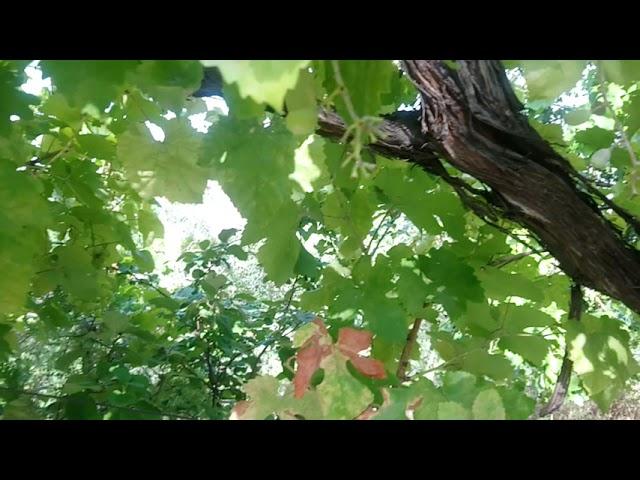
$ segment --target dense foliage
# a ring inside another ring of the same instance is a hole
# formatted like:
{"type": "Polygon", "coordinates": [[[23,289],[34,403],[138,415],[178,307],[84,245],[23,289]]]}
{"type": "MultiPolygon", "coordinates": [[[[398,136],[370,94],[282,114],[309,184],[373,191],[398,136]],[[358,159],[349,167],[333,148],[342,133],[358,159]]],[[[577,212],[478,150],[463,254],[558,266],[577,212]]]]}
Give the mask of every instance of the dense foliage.
{"type": "MultiPolygon", "coordinates": [[[[640,371],[634,356],[638,339],[638,314],[619,301],[579,285],[562,270],[541,239],[514,219],[499,215],[464,192],[489,192],[486,184],[446,163],[440,176],[369,145],[386,140],[379,128],[383,118],[417,112],[423,107],[414,84],[396,61],[0,61],[0,412],[4,419],[157,419],[161,418],[240,419],[524,419],[541,414],[565,369],[570,377],[569,394],[586,395],[606,412],[640,371]],[[188,245],[177,264],[165,268],[155,263],[162,248],[163,226],[157,216],[157,196],[179,203],[200,203],[208,180],[216,180],[247,222],[243,230],[224,229],[217,237],[188,245]],[[229,112],[209,107],[202,97],[212,75],[220,78],[214,94],[224,97],[229,112]],[[51,79],[51,87],[36,95],[25,93],[26,69],[51,79]],[[182,268],[189,281],[172,289],[160,285],[169,268],[182,268]],[[337,135],[318,123],[323,110],[340,116],[345,130],[337,135]],[[193,115],[204,116],[210,125],[206,134],[192,127],[193,115]]],[[[637,249],[640,181],[640,61],[511,61],[502,62],[529,123],[600,195],[597,207],[630,249],[637,249]]],[[[456,61],[443,61],[444,69],[460,69],[456,61]]]]}

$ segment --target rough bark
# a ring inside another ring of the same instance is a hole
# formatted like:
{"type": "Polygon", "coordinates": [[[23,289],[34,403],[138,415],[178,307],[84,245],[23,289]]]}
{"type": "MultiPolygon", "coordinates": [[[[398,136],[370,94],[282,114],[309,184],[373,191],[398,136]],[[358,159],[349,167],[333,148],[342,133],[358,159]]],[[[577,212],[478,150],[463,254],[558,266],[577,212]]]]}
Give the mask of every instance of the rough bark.
{"type": "MultiPolygon", "coordinates": [[[[597,290],[621,301],[634,310],[640,313],[640,253],[625,242],[616,228],[604,218],[594,199],[603,200],[594,187],[587,186],[570,164],[556,152],[529,124],[499,61],[458,61],[455,71],[440,60],[403,61],[403,68],[422,96],[422,112],[399,112],[384,118],[379,128],[379,140],[370,147],[379,154],[418,164],[428,172],[441,177],[454,188],[464,203],[482,217],[487,219],[486,211],[480,211],[478,199],[493,205],[502,216],[518,223],[531,231],[558,261],[562,269],[577,283],[597,290]],[[474,177],[490,188],[490,192],[473,189],[460,179],[450,175],[441,163],[441,158],[458,170],[474,177]]],[[[334,140],[343,136],[346,125],[336,113],[322,109],[318,115],[318,134],[334,140]]],[[[637,221],[620,209],[616,209],[627,223],[638,226],[637,221]]]]}
{"type": "Polygon", "coordinates": [[[562,269],[578,283],[595,289],[621,300],[633,309],[640,312],[640,253],[626,244],[614,226],[604,218],[592,198],[581,192],[575,184],[572,166],[556,152],[530,125],[521,113],[522,107],[515,97],[500,63],[493,61],[460,61],[458,70],[453,70],[440,61],[405,61],[404,65],[409,76],[423,96],[422,129],[432,141],[441,156],[458,169],[475,177],[487,185],[504,200],[507,215],[534,233],[559,262],[562,269]]]}

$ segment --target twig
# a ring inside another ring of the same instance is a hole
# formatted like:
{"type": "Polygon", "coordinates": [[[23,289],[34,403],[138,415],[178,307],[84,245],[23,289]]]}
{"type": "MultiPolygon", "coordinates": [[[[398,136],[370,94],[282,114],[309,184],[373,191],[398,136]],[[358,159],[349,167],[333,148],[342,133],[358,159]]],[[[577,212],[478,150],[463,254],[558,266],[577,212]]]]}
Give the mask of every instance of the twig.
{"type": "Polygon", "coordinates": [[[506,228],[499,225],[483,217],[484,222],[500,231],[513,239],[522,245],[528,248],[532,253],[541,254],[546,253],[542,250],[539,250],[532,247],[526,242],[521,239],[515,234],[506,228]]]}
{"type": "Polygon", "coordinates": [[[631,226],[640,235],[640,220],[623,208],[619,206],[608,198],[601,192],[591,184],[590,180],[583,175],[577,172],[572,173],[588,191],[598,197],[605,205],[616,213],[631,226]]]}
{"type": "Polygon", "coordinates": [[[489,266],[494,266],[492,267],[500,268],[510,263],[521,259],[529,256],[537,252],[530,251],[526,251],[528,252],[524,252],[499,258],[489,262],[489,266]]]}
{"type": "MultiPolygon", "coordinates": [[[[286,325],[285,328],[277,330],[265,343],[261,351],[256,358],[256,362],[259,361],[266,351],[271,344],[274,343],[278,335],[282,333],[286,329],[286,325]]],[[[288,311],[291,305],[299,277],[296,277],[290,289],[288,298],[287,302],[284,307],[280,314],[281,319],[288,311]]]]}
{"type": "Polygon", "coordinates": [[[409,359],[411,355],[416,342],[418,333],[423,320],[422,318],[416,318],[411,329],[409,333],[399,361],[399,364],[396,375],[400,380],[407,380],[406,371],[409,363],[409,359]]]}
{"type": "Polygon", "coordinates": [[[388,224],[385,230],[380,236],[375,246],[371,252],[369,254],[370,257],[374,257],[373,256],[379,247],[382,241],[386,236],[389,232],[391,228],[393,225],[393,221],[389,224],[388,224]]]}
{"type": "Polygon", "coordinates": [[[333,60],[331,61],[334,72],[335,79],[340,89],[340,92],[343,99],[348,112],[351,118],[354,123],[358,121],[359,117],[356,113],[348,91],[341,75],[339,64],[337,60],[333,60]]]}
{"type": "Polygon", "coordinates": [[[372,235],[368,244],[365,248],[365,252],[367,252],[370,250],[371,246],[384,222],[388,216],[390,214],[391,210],[386,210],[386,211],[372,235]]]}

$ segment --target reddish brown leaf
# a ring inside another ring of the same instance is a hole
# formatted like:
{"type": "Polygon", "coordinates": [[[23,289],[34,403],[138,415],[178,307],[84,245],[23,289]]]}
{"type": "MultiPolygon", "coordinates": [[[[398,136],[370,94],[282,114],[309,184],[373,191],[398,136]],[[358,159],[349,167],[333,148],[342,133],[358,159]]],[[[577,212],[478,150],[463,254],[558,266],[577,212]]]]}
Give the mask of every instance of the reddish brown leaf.
{"type": "Polygon", "coordinates": [[[338,346],[341,352],[350,359],[355,368],[363,374],[370,377],[381,379],[386,378],[386,373],[383,365],[380,361],[358,355],[358,353],[371,347],[372,336],[371,332],[346,327],[341,329],[339,333],[338,346]]]}
{"type": "Polygon", "coordinates": [[[320,332],[324,335],[328,335],[328,332],[325,325],[323,321],[320,317],[316,317],[312,322],[319,326],[320,332]]]}
{"type": "Polygon", "coordinates": [[[364,375],[374,378],[378,379],[382,379],[386,378],[386,374],[383,363],[377,360],[371,358],[367,358],[359,356],[354,355],[350,356],[350,360],[355,368],[364,375]]]}
{"type": "Polygon", "coordinates": [[[242,417],[249,407],[251,402],[247,401],[240,401],[238,402],[237,402],[232,411],[232,418],[238,418],[242,417]]]}
{"type": "Polygon", "coordinates": [[[319,367],[321,361],[325,356],[329,354],[329,347],[320,345],[320,337],[315,335],[308,340],[305,346],[298,351],[296,356],[297,364],[296,372],[293,380],[294,386],[294,398],[302,398],[308,387],[311,379],[313,375],[319,367]]]}
{"type": "Polygon", "coordinates": [[[372,336],[370,332],[363,330],[358,330],[348,327],[340,329],[339,334],[338,345],[342,352],[347,355],[354,354],[367,349],[371,346],[372,336]]]}

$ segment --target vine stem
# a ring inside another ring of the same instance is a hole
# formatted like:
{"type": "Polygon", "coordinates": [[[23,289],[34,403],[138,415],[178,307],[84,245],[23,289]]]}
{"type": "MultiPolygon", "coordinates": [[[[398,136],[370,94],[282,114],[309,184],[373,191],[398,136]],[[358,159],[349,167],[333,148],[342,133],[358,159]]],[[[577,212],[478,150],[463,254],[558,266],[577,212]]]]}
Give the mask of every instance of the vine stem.
{"type": "Polygon", "coordinates": [[[490,262],[489,265],[498,268],[500,268],[512,262],[513,262],[527,257],[537,252],[530,251],[526,251],[521,253],[510,255],[496,259],[490,262]]]}
{"type": "MultiPolygon", "coordinates": [[[[299,277],[296,277],[289,291],[288,295],[288,299],[286,304],[280,314],[281,319],[288,311],[291,305],[292,301],[299,279],[299,277]]],[[[256,360],[259,361],[271,344],[274,343],[277,338],[277,335],[280,334],[286,330],[286,325],[284,329],[278,329],[265,343],[261,352],[257,355],[256,360]]]]}
{"type": "Polygon", "coordinates": [[[392,223],[388,224],[385,230],[380,236],[376,244],[373,249],[368,255],[371,257],[375,254],[379,247],[382,241],[387,235],[391,229],[394,224],[395,220],[395,219],[396,218],[392,219],[392,223]]]}
{"type": "Polygon", "coordinates": [[[409,363],[409,359],[413,351],[417,338],[418,333],[423,320],[422,318],[416,318],[409,333],[399,361],[399,364],[396,375],[399,379],[404,381],[408,379],[406,372],[409,363]]]}
{"type": "MultiPolygon", "coordinates": [[[[380,222],[374,231],[369,241],[367,246],[366,246],[364,251],[369,252],[374,241],[378,233],[384,222],[389,215],[390,214],[390,210],[386,210],[380,222]]],[[[370,256],[368,252],[367,254],[370,256]]]]}
{"type": "Polygon", "coordinates": [[[331,61],[334,72],[336,82],[340,88],[340,92],[343,99],[348,112],[351,118],[354,123],[358,122],[359,118],[355,110],[348,91],[342,77],[339,64],[337,60],[333,60],[331,61]]]}
{"type": "MultiPolygon", "coordinates": [[[[549,415],[559,409],[562,405],[567,395],[572,372],[573,363],[569,356],[570,347],[568,343],[565,346],[565,351],[560,372],[553,392],[547,404],[541,408],[537,417],[538,418],[549,415]]],[[[583,296],[581,286],[576,283],[571,286],[571,294],[569,312],[569,319],[580,321],[583,304],[583,296]]]]}

